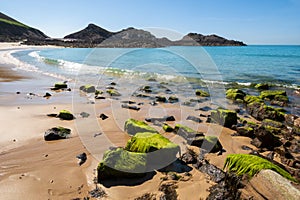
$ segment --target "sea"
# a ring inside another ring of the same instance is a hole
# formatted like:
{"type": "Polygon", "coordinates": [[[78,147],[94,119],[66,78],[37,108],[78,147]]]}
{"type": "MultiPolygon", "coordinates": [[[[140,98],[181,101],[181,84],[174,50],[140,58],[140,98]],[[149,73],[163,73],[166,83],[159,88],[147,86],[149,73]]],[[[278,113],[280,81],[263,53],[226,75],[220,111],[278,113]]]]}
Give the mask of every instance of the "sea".
{"type": "MultiPolygon", "coordinates": [[[[267,83],[276,87],[285,88],[290,91],[290,99],[292,103],[292,113],[300,114],[299,101],[299,97],[292,95],[295,90],[300,88],[300,45],[251,45],[247,46],[216,46],[212,47],[194,46],[174,46],[162,48],[56,48],[15,51],[11,55],[19,61],[18,67],[30,71],[57,78],[63,81],[73,81],[79,86],[83,84],[91,84],[104,89],[104,86],[112,82],[117,83],[122,86],[122,93],[129,95],[134,93],[141,87],[147,85],[149,81],[155,81],[161,83],[168,84],[169,92],[187,97],[194,95],[195,89],[202,88],[209,90],[212,98],[224,98],[225,92],[225,88],[231,85],[240,86],[248,86],[254,83],[267,83]]],[[[255,91],[250,91],[251,94],[255,94],[255,91]]]]}

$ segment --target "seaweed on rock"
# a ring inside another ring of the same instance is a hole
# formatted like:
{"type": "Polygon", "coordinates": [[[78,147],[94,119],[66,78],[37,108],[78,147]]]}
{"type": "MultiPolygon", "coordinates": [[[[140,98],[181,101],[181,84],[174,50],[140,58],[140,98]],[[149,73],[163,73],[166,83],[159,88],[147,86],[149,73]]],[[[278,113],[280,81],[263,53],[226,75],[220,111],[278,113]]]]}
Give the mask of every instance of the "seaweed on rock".
{"type": "Polygon", "coordinates": [[[262,158],[258,156],[245,154],[231,154],[227,156],[223,169],[227,169],[229,171],[237,172],[235,173],[238,175],[248,174],[251,178],[252,177],[260,171],[264,169],[269,169],[274,171],[278,173],[284,177],[295,182],[296,182],[296,179],[291,176],[288,172],[276,165],[267,160],[262,158]]]}

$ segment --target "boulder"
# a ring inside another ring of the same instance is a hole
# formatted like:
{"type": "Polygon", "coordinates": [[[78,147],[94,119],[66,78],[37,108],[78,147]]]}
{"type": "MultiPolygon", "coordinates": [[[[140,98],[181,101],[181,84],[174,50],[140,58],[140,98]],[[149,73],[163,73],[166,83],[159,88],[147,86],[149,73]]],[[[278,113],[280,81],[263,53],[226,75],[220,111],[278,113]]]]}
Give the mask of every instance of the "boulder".
{"type": "Polygon", "coordinates": [[[79,159],[79,162],[78,163],[80,166],[86,162],[87,158],[87,156],[85,152],[82,153],[76,156],[77,159],[79,159]]]}
{"type": "Polygon", "coordinates": [[[255,102],[262,103],[265,102],[258,96],[247,95],[244,97],[244,101],[247,105],[248,104],[255,102]]]}
{"type": "Polygon", "coordinates": [[[269,90],[269,85],[266,83],[261,83],[257,84],[254,86],[256,89],[263,90],[269,90]]]}
{"type": "Polygon", "coordinates": [[[159,169],[166,166],[159,166],[164,164],[165,163],[169,164],[176,160],[176,155],[180,152],[180,148],[177,144],[173,143],[168,139],[157,133],[150,133],[144,132],[142,133],[138,133],[133,136],[127,143],[125,150],[132,152],[143,153],[147,153],[147,157],[148,167],[155,169],[157,165],[159,169]]]}
{"type": "Polygon", "coordinates": [[[157,102],[163,102],[163,103],[167,102],[167,98],[163,96],[157,96],[155,97],[157,102]]]}
{"type": "Polygon", "coordinates": [[[246,95],[246,93],[239,89],[228,89],[226,92],[226,98],[234,100],[240,99],[243,100],[246,95]]]}
{"type": "Polygon", "coordinates": [[[211,95],[209,93],[203,90],[198,89],[198,90],[195,91],[195,94],[198,96],[204,97],[208,97],[211,95]]]}
{"type": "Polygon", "coordinates": [[[95,93],[96,91],[95,86],[87,84],[88,85],[81,86],[79,89],[84,92],[89,93],[95,93]]]}
{"type": "Polygon", "coordinates": [[[117,90],[113,89],[107,89],[106,92],[111,96],[121,96],[121,95],[117,90]]]}
{"type": "Polygon", "coordinates": [[[282,90],[264,90],[266,91],[261,91],[260,96],[263,99],[272,100],[276,99],[274,100],[277,100],[281,98],[287,97],[286,91],[282,90]]]}
{"type": "Polygon", "coordinates": [[[157,130],[151,127],[146,123],[145,122],[133,119],[128,119],[125,123],[124,130],[130,135],[135,135],[137,133],[146,132],[157,133],[157,130]]]}
{"type": "Polygon", "coordinates": [[[284,121],[284,113],[280,109],[265,105],[264,103],[253,102],[249,104],[248,103],[246,110],[247,108],[248,113],[256,119],[259,120],[267,119],[271,119],[277,121],[284,121]]]}
{"type": "Polygon", "coordinates": [[[66,83],[65,83],[57,82],[59,83],[55,83],[54,88],[55,89],[64,89],[68,87],[66,83]]]}
{"type": "Polygon", "coordinates": [[[48,129],[45,133],[44,135],[44,139],[47,141],[55,140],[64,139],[68,138],[71,132],[71,130],[67,128],[61,127],[55,127],[50,129],[48,129]]]}
{"type": "Polygon", "coordinates": [[[235,111],[219,108],[216,110],[212,110],[211,113],[211,119],[212,121],[221,125],[228,128],[231,128],[232,126],[237,124],[237,113],[235,111]]]}
{"type": "Polygon", "coordinates": [[[125,150],[121,148],[116,148],[118,149],[109,150],[104,153],[103,158],[103,159],[99,164],[97,168],[97,178],[99,183],[103,180],[109,179],[128,178],[137,178],[145,176],[146,174],[147,167],[146,162],[146,153],[140,153],[130,152],[125,150]]]}
{"type": "Polygon", "coordinates": [[[57,116],[59,118],[63,120],[73,120],[74,118],[73,114],[69,111],[67,110],[61,110],[57,116]]]}
{"type": "Polygon", "coordinates": [[[271,170],[267,169],[266,170],[262,170],[254,177],[250,180],[250,184],[254,189],[258,193],[265,199],[283,199],[296,200],[300,199],[300,191],[293,186],[289,181],[277,173],[271,170]]]}
{"type": "Polygon", "coordinates": [[[99,117],[100,118],[103,120],[105,120],[109,117],[103,113],[101,113],[99,117]]]}
{"type": "Polygon", "coordinates": [[[273,170],[274,171],[278,173],[284,177],[288,179],[296,182],[296,181],[288,172],[276,165],[265,159],[255,155],[241,154],[229,154],[225,160],[224,169],[227,169],[227,171],[232,171],[236,173],[237,175],[241,175],[246,174],[252,177],[256,174],[262,170],[267,169],[273,170]]]}
{"type": "Polygon", "coordinates": [[[171,103],[175,103],[179,101],[178,97],[174,96],[170,96],[168,99],[168,102],[171,103]]]}
{"type": "Polygon", "coordinates": [[[46,92],[46,94],[42,97],[46,98],[50,98],[52,95],[50,93],[46,92]]]}
{"type": "Polygon", "coordinates": [[[276,147],[280,146],[282,144],[277,136],[273,135],[275,134],[275,130],[267,126],[261,126],[257,129],[255,129],[254,133],[256,138],[250,143],[259,148],[266,148],[270,150],[273,150],[275,146],[276,147]]]}
{"type": "Polygon", "coordinates": [[[237,127],[237,134],[240,136],[248,137],[250,138],[254,138],[255,134],[254,136],[254,129],[251,127],[245,126],[241,126],[243,127],[237,127]]]}

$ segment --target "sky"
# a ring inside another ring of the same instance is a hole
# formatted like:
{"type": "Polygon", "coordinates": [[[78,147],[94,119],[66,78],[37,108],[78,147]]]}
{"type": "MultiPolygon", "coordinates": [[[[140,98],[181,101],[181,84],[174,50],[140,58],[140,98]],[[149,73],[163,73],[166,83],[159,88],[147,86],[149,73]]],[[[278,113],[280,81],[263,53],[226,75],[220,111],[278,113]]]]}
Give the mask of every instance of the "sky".
{"type": "Polygon", "coordinates": [[[182,35],[192,32],[200,33],[205,35],[216,34],[226,38],[242,41],[248,44],[300,44],[300,0],[71,0],[0,0],[0,11],[17,20],[27,25],[37,28],[50,37],[61,38],[69,34],[80,30],[86,27],[89,23],[93,23],[110,31],[118,31],[128,27],[143,28],[153,28],[161,33],[172,33],[182,35]]]}

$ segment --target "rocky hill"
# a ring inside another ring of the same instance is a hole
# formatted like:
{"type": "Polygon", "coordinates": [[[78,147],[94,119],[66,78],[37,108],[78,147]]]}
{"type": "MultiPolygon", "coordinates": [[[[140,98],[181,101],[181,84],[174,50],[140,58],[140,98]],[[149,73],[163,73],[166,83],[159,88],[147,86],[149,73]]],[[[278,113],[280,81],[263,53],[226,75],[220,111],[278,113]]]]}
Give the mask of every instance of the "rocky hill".
{"type": "Polygon", "coordinates": [[[42,32],[34,28],[28,26],[19,22],[12,18],[11,18],[4,14],[0,12],[0,42],[14,42],[31,39],[32,40],[44,40],[49,36],[47,36],[42,32]]]}

